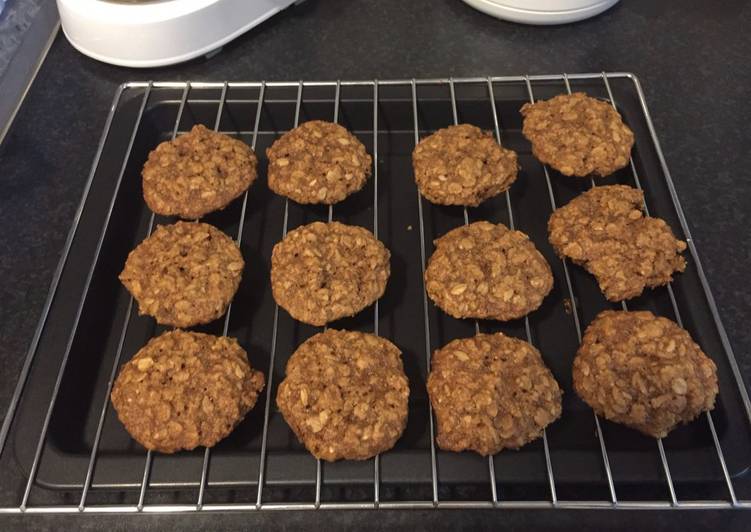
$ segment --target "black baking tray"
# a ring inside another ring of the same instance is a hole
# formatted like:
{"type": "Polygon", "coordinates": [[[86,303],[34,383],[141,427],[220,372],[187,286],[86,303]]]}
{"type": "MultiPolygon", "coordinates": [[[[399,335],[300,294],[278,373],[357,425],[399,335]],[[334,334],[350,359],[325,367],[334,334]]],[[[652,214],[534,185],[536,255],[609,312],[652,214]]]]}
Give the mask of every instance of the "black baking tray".
{"type": "MultiPolygon", "coordinates": [[[[82,490],[98,421],[124,321],[129,318],[121,364],[162,329],[149,317],[127,316],[129,297],[117,278],[128,252],[147,235],[150,213],[142,199],[140,170],[150,150],[172,134],[184,90],[181,84],[128,84],[121,89],[65,266],[43,329],[3,458],[23,477],[28,477],[42,425],[100,235],[104,238],[57,396],[34,485],[32,500],[62,497],[82,490]],[[111,220],[104,228],[111,203],[111,220]]],[[[415,139],[411,82],[378,84],[378,236],[392,252],[392,274],[378,309],[379,333],[401,348],[410,385],[409,422],[396,448],[380,456],[380,500],[431,500],[432,494],[431,433],[426,389],[427,353],[455,338],[474,334],[474,321],[452,319],[428,303],[430,342],[426,347],[418,200],[410,163],[415,139]]],[[[556,285],[539,310],[528,316],[532,339],[564,390],[563,417],[546,430],[557,498],[571,500],[610,500],[593,413],[572,391],[571,367],[578,344],[572,309],[577,308],[583,329],[601,310],[621,307],[605,301],[593,278],[580,268],[569,264],[575,302],[570,302],[563,265],[547,242],[546,223],[552,210],[546,176],[521,133],[520,108],[529,98],[525,81],[494,81],[493,88],[503,145],[518,152],[521,171],[509,194],[516,227],[529,235],[551,265],[556,285]]],[[[229,331],[248,352],[251,364],[268,375],[274,328],[274,304],[268,280],[271,248],[282,237],[285,200],[267,189],[265,148],[294,125],[298,88],[295,84],[269,84],[265,89],[258,130],[259,180],[250,188],[241,245],[246,264],[242,283],[233,303],[229,331]]],[[[718,366],[720,393],[712,416],[731,478],[744,486],[751,457],[750,418],[705,294],[695,260],[687,252],[688,268],[672,285],[685,327],[718,366]]],[[[213,449],[207,479],[207,501],[226,502],[243,493],[254,501],[260,466],[266,394],[229,438],[213,449]]],[[[671,433],[663,442],[678,499],[727,499],[727,488],[705,415],[671,433]]],[[[623,500],[665,500],[670,496],[656,441],[603,419],[601,423],[616,492],[623,500]]],[[[633,159],[651,214],[665,219],[679,238],[685,236],[633,79],[614,75],[609,81],[617,107],[636,136],[633,159]]],[[[269,421],[264,501],[312,500],[316,481],[316,461],[300,446],[273,403],[269,421]]],[[[260,90],[260,86],[195,84],[191,86],[177,130],[183,133],[199,122],[214,127],[223,89],[225,96],[218,129],[251,143],[260,90]]],[[[90,494],[133,502],[141,485],[146,452],[127,435],[111,409],[107,411],[90,494]]],[[[339,120],[373,152],[373,85],[310,84],[303,88],[298,120],[333,119],[339,89],[339,120]]],[[[502,500],[551,500],[550,481],[541,439],[517,451],[505,451],[492,458],[498,495],[502,500]]],[[[436,451],[438,496],[442,500],[488,500],[491,496],[488,461],[474,454],[436,451]]],[[[192,500],[199,485],[204,452],[154,455],[148,490],[154,500],[192,500]]],[[[322,465],[322,501],[373,500],[373,460],[322,465]]],[[[454,122],[448,82],[415,84],[420,137],[454,122]]],[[[455,82],[458,119],[492,131],[494,124],[486,82],[455,82]]],[[[272,403],[289,354],[318,329],[297,322],[280,308],[273,374],[272,403]]],[[[374,179],[364,189],[333,207],[333,219],[374,229],[374,179]]],[[[434,206],[423,200],[426,253],[433,252],[432,240],[465,222],[462,208],[434,206]]],[[[560,206],[590,187],[589,181],[562,176],[550,170],[551,195],[560,206]]],[[[668,291],[663,286],[628,302],[630,309],[645,309],[675,319],[668,291]]],[[[505,195],[468,210],[470,221],[482,219],[509,224],[505,195]]],[[[232,236],[237,235],[242,199],[204,219],[232,236]]],[[[288,228],[328,217],[327,207],[288,204],[288,228]]],[[[376,316],[372,307],[330,326],[372,332],[376,316]]],[[[524,319],[505,323],[480,321],[482,332],[499,331],[526,339],[524,319]]],[[[572,89],[607,99],[604,81],[596,77],[571,80],[572,89]]],[[[534,80],[534,97],[547,98],[566,91],[563,81],[534,80]]],[[[597,183],[635,185],[633,171],[628,167],[597,183]]],[[[199,329],[221,335],[223,319],[199,329]]],[[[174,220],[158,217],[156,224],[174,220]]]]}

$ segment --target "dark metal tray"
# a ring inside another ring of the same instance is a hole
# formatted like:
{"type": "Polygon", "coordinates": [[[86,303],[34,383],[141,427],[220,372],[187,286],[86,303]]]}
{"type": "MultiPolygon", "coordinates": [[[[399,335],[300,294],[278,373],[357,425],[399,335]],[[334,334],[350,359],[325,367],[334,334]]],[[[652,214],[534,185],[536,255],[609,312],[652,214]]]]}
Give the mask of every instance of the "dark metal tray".
{"type": "Polygon", "coordinates": [[[653,130],[638,81],[631,74],[583,75],[362,82],[249,83],[127,83],[117,92],[82,203],[0,439],[0,484],[15,496],[0,511],[151,511],[272,508],[584,506],[589,507],[746,507],[751,459],[751,409],[653,130]],[[254,144],[261,161],[259,179],[245,198],[204,219],[239,240],[247,263],[242,283],[228,316],[200,330],[237,337],[248,352],[252,365],[265,372],[271,388],[235,432],[212,450],[166,456],[147,453],[130,439],[108,406],[107,395],[114,370],[160,330],[149,317],[138,317],[117,276],[129,251],[157,224],[173,221],[152,215],[142,200],[140,170],[149,152],[158,143],[201,122],[254,144]],[[630,309],[647,309],[681,322],[718,366],[720,391],[716,410],[658,441],[595,417],[572,391],[570,370],[581,332],[599,311],[611,307],[586,271],[558,260],[547,241],[546,223],[554,205],[562,205],[589,187],[591,182],[564,177],[536,162],[521,132],[520,107],[531,98],[547,98],[570,89],[613,101],[636,136],[632,165],[601,181],[644,187],[649,213],[665,218],[677,235],[689,241],[688,268],[668,287],[651,290],[627,304],[630,309]],[[392,252],[392,277],[379,304],[331,326],[372,332],[374,328],[401,348],[411,388],[408,429],[395,448],[372,461],[320,464],[303,449],[278,413],[273,399],[287,359],[297,345],[320,329],[297,323],[273,303],[268,278],[271,249],[287,229],[329,217],[373,229],[392,252]],[[529,235],[554,269],[555,288],[529,320],[478,323],[482,332],[499,331],[533,341],[565,391],[563,417],[536,443],[486,459],[471,453],[445,453],[434,447],[425,380],[431,351],[454,338],[474,335],[475,322],[451,319],[425,300],[422,281],[423,263],[432,251],[432,240],[466,220],[511,223],[529,235]],[[375,176],[365,189],[333,207],[301,206],[270,193],[265,183],[265,149],[283,132],[309,119],[337,120],[359,137],[376,160],[375,176]],[[505,146],[517,151],[522,169],[510,192],[468,210],[435,206],[418,198],[411,170],[411,153],[417,138],[455,122],[468,122],[497,133],[505,146]]]}

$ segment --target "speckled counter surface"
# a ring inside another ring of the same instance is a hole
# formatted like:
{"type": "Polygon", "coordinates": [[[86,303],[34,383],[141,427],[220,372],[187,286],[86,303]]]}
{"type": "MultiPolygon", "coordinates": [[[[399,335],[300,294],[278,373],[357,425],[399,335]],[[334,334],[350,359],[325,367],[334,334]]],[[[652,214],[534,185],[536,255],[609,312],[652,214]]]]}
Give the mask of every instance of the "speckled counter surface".
{"type": "Polygon", "coordinates": [[[18,47],[40,8],[41,4],[48,0],[0,0],[0,78],[2,78],[8,64],[16,52],[18,47]]]}
{"type": "MultiPolygon", "coordinates": [[[[235,41],[212,59],[148,71],[127,70],[98,63],[79,54],[59,35],[0,151],[0,368],[0,411],[4,413],[45,297],[51,277],[81,194],[115,88],[125,80],[226,80],[359,79],[607,71],[633,71],[641,78],[667,160],[733,346],[747,380],[751,375],[751,294],[747,277],[751,264],[751,157],[750,55],[751,3],[739,0],[709,3],[698,0],[628,0],[596,19],[565,27],[527,27],[501,22],[474,11],[457,0],[368,1],[364,0],[308,0],[235,41]]],[[[565,529],[589,523],[596,528],[685,527],[751,529],[751,512],[659,512],[634,514],[594,512],[445,512],[276,514],[184,517],[98,517],[13,519],[3,530],[26,526],[38,529],[72,526],[153,529],[198,529],[222,526],[260,526],[271,523],[297,528],[356,526],[384,528],[401,525],[455,529],[507,525],[511,527],[565,529]]]]}

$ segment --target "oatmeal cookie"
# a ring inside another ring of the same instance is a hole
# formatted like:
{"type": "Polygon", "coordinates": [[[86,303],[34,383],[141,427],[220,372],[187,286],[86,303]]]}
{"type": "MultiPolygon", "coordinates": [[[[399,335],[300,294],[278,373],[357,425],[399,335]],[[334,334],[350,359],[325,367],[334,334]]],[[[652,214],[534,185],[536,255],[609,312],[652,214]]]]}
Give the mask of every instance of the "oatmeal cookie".
{"type": "Polygon", "coordinates": [[[500,333],[492,334],[479,334],[471,338],[454,340],[434,352],[427,384],[430,399],[437,421],[436,441],[441,449],[452,451],[472,450],[482,455],[493,455],[506,448],[516,449],[541,436],[544,428],[560,417],[562,392],[552,374],[543,361],[539,352],[529,343],[500,333]]]}
{"type": "Polygon", "coordinates": [[[315,222],[292,231],[272,249],[271,278],[272,291],[275,301],[296,319],[305,323],[320,326],[343,317],[352,316],[373,303],[383,295],[390,272],[390,251],[365,228],[334,222],[327,223],[315,222]]]}
{"type": "Polygon", "coordinates": [[[573,383],[577,394],[599,414],[612,421],[623,424],[650,436],[663,437],[679,424],[691,421],[701,413],[713,409],[718,389],[716,366],[702,351],[686,331],[672,321],[645,311],[604,311],[597,316],[587,329],[573,364],[573,383]]]}
{"type": "Polygon", "coordinates": [[[175,215],[187,219],[197,219],[209,213],[223,208],[246,191],[257,177],[257,157],[251,148],[242,141],[211,130],[200,124],[193,127],[191,131],[172,140],[161,143],[150,153],[142,171],[144,200],[154,213],[169,216],[175,215]]]}
{"type": "Polygon", "coordinates": [[[627,165],[634,142],[634,136],[631,130],[624,124],[620,115],[609,103],[580,93],[559,95],[549,100],[526,104],[520,109],[524,119],[522,133],[531,142],[534,156],[543,163],[552,167],[567,176],[606,176],[627,165]]]}
{"type": "Polygon", "coordinates": [[[361,142],[341,125],[317,120],[304,123],[281,136],[266,152],[269,160],[268,171],[268,185],[272,191],[302,204],[333,204],[343,200],[351,194],[360,190],[364,185],[371,173],[372,159],[361,142]]]}
{"type": "Polygon", "coordinates": [[[112,389],[111,400],[118,417],[131,436],[147,449],[167,453],[193,449],[198,446],[212,447],[230,433],[254,405],[264,385],[264,374],[250,367],[246,353],[234,338],[174,330],[152,339],[128,362],[122,366],[112,389]]]}
{"type": "Polygon", "coordinates": [[[484,220],[454,229],[435,241],[436,250],[430,258],[425,273],[425,284],[428,295],[440,308],[455,318],[493,319],[506,321],[521,317],[538,308],[553,286],[553,276],[548,264],[525,233],[513,231],[502,224],[494,225],[484,220]]]}
{"type": "Polygon", "coordinates": [[[406,427],[409,389],[399,349],[389,341],[371,334],[330,329],[312,337],[298,347],[287,363],[285,379],[280,383],[276,398],[277,404],[285,419],[299,439],[316,458],[331,461],[342,459],[364,460],[392,448],[406,427]]]}
{"type": "Polygon", "coordinates": [[[549,240],[559,256],[568,258],[584,267],[595,276],[601,289],[610,301],[619,301],[635,297],[642,293],[645,287],[654,287],[670,283],[673,272],[682,272],[686,266],[685,259],[679,254],[686,249],[686,243],[676,238],[664,220],[646,216],[642,213],[644,196],[640,190],[623,185],[593,187],[553,213],[548,222],[549,240]]]}
{"type": "Polygon", "coordinates": [[[140,314],[153,316],[157,323],[177,327],[187,327],[210,322],[223,315],[239,286],[244,263],[241,253],[234,241],[218,229],[208,224],[196,222],[178,222],[172,225],[158,226],[154,233],[131,251],[119,279],[137,301],[140,314]]]}
{"type": "Polygon", "coordinates": [[[444,128],[421,140],[414,150],[412,156],[416,182],[421,194],[434,204],[476,206],[482,202],[507,190],[516,179],[518,167],[516,153],[500,146],[489,132],[484,132],[473,125],[463,124],[444,128]]]}

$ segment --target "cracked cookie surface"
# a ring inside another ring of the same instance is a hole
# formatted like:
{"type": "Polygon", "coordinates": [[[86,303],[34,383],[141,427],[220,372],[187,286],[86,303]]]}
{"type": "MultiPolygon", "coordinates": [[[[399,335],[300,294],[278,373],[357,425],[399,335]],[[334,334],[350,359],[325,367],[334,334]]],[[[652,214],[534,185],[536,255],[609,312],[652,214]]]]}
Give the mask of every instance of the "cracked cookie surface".
{"type": "Polygon", "coordinates": [[[371,173],[372,159],[361,142],[350,132],[338,124],[317,120],[304,123],[281,136],[266,152],[269,160],[268,171],[268,186],[272,191],[302,204],[333,204],[343,200],[351,194],[360,190],[365,184],[371,173]]]}
{"type": "Polygon", "coordinates": [[[193,127],[191,131],[172,140],[161,143],[150,153],[142,171],[144,200],[153,212],[167,216],[175,215],[187,219],[197,219],[209,213],[223,208],[246,191],[257,176],[257,157],[251,148],[242,141],[211,130],[200,124],[193,127]]]}
{"type": "Polygon", "coordinates": [[[620,301],[641,295],[645,287],[663,286],[671,281],[673,273],[685,271],[686,263],[680,253],[686,249],[686,243],[676,238],[664,220],[643,215],[643,191],[623,185],[593,187],[556,211],[551,216],[548,223],[549,240],[559,256],[566,257],[585,268],[596,277],[601,290],[610,301],[620,301]]]}
{"type": "Polygon", "coordinates": [[[424,276],[427,293],[438,306],[450,315],[457,318],[495,319],[504,321],[519,318],[538,308],[553,286],[553,276],[548,264],[525,233],[508,229],[505,225],[480,221],[451,230],[434,242],[436,248],[429,260],[424,276]]]}
{"type": "Polygon", "coordinates": [[[152,339],[128,362],[122,366],[112,388],[111,401],[121,422],[133,438],[148,449],[166,453],[193,449],[199,446],[211,447],[228,435],[255,404],[264,384],[264,375],[250,366],[246,353],[235,339],[185,331],[174,330],[152,339]]]}
{"type": "Polygon", "coordinates": [[[138,302],[139,314],[153,316],[158,323],[178,327],[189,327],[194,325],[208,323],[223,315],[239,286],[244,266],[243,258],[235,242],[217,228],[205,223],[181,221],[171,225],[158,226],[152,235],[138,245],[129,255],[119,279],[138,302]]]}
{"type": "Polygon", "coordinates": [[[393,447],[406,426],[409,389],[399,349],[386,339],[371,334],[330,329],[312,337],[298,347],[287,363],[285,379],[279,385],[276,401],[286,421],[298,438],[316,458],[331,461],[342,459],[365,460],[393,447]]]}
{"type": "Polygon", "coordinates": [[[702,351],[687,332],[672,321],[645,311],[604,311],[597,316],[587,329],[573,364],[573,383],[577,394],[599,414],[612,421],[623,424],[651,436],[664,437],[679,424],[689,422],[703,412],[712,410],[718,390],[716,366],[702,351]]]}
{"type": "Polygon", "coordinates": [[[390,251],[364,227],[346,225],[338,222],[314,222],[289,232],[285,238],[274,246],[271,263],[271,283],[274,300],[297,320],[310,324],[320,326],[343,317],[353,316],[376,301],[384,292],[390,273],[390,251]]]}
{"type": "Polygon", "coordinates": [[[524,118],[522,133],[531,142],[534,156],[540,161],[568,176],[606,176],[627,165],[634,142],[633,132],[624,123],[619,113],[607,102],[590,97],[583,93],[557,95],[548,100],[525,104],[520,110],[524,118]]]}
{"type": "Polygon", "coordinates": [[[516,153],[500,146],[490,133],[468,124],[462,124],[441,129],[420,141],[414,150],[412,156],[415,179],[421,194],[434,204],[476,206],[482,202],[507,190],[516,179],[518,169],[516,153]]]}
{"type": "Polygon", "coordinates": [[[500,333],[492,334],[479,334],[471,338],[454,340],[434,352],[427,384],[429,395],[437,421],[436,441],[443,450],[458,451],[471,450],[485,456],[495,454],[506,448],[516,449],[541,436],[544,428],[560,417],[562,392],[551,372],[545,365],[539,352],[529,343],[500,333]]]}

